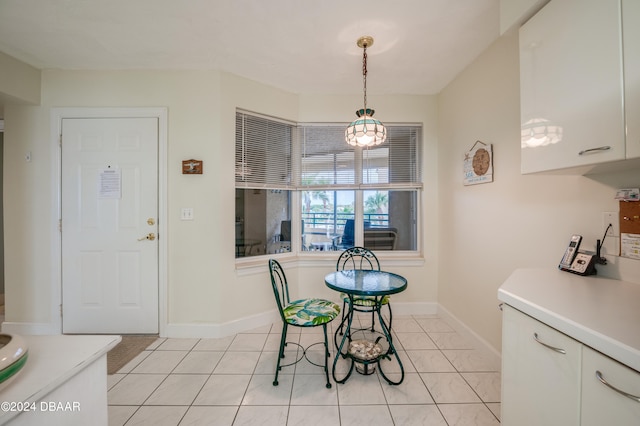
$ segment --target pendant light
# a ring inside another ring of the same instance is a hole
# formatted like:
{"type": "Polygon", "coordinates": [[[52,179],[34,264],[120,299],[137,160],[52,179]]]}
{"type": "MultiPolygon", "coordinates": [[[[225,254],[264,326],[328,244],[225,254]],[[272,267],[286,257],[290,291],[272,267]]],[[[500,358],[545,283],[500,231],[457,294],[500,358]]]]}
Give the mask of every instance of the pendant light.
{"type": "Polygon", "coordinates": [[[362,66],[364,94],[364,107],[356,112],[358,118],[352,122],[347,128],[345,132],[345,139],[348,145],[365,147],[382,144],[386,139],[386,128],[382,123],[373,117],[374,110],[367,108],[367,87],[366,83],[367,73],[367,48],[373,44],[373,38],[369,36],[362,36],[357,41],[357,46],[363,49],[363,66],[362,66]]]}

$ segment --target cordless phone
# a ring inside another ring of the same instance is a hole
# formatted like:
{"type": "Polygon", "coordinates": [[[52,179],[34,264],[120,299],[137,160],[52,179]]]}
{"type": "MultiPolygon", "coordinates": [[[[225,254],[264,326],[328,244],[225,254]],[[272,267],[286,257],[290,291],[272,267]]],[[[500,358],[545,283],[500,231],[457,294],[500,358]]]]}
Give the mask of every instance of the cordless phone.
{"type": "Polygon", "coordinates": [[[572,235],[569,244],[559,265],[559,269],[568,272],[584,276],[588,275],[592,275],[597,273],[595,266],[596,255],[592,253],[582,252],[578,252],[582,237],[579,235],[572,235]]]}
{"type": "Polygon", "coordinates": [[[568,246],[560,263],[559,268],[562,269],[566,269],[570,268],[578,252],[579,247],[582,240],[582,236],[573,234],[571,238],[568,246]]]}

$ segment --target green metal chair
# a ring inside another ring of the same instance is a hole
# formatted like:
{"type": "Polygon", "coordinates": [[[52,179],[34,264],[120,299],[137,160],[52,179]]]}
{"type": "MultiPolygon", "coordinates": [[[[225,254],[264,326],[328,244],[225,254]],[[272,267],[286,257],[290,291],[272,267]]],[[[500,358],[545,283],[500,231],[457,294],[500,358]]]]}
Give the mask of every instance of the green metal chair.
{"type": "MultiPolygon", "coordinates": [[[[341,253],[337,262],[336,267],[336,271],[355,269],[380,270],[380,264],[375,254],[371,250],[361,247],[356,246],[347,249],[341,253]]],[[[375,297],[362,296],[354,298],[354,302],[353,310],[359,312],[371,312],[372,318],[371,327],[371,331],[375,333],[375,313],[376,301],[375,297]]],[[[343,328],[348,312],[347,305],[351,302],[347,294],[341,293],[340,297],[343,301],[342,318],[339,329],[341,336],[343,333],[343,328]]],[[[384,296],[380,305],[387,305],[389,312],[389,328],[391,327],[392,315],[389,296],[384,296]]]]}
{"type": "Polygon", "coordinates": [[[294,362],[281,366],[281,360],[285,357],[284,350],[289,342],[286,342],[287,331],[289,326],[302,327],[313,327],[322,326],[324,334],[324,348],[325,354],[324,365],[317,364],[307,357],[307,350],[312,346],[323,343],[321,342],[315,343],[303,349],[303,356],[312,364],[323,368],[325,373],[327,382],[326,387],[331,388],[328,370],[328,364],[327,360],[330,356],[327,334],[327,325],[340,314],[340,307],[331,301],[315,298],[290,301],[286,276],[279,262],[274,259],[269,259],[269,266],[271,282],[278,308],[283,324],[280,346],[273,385],[278,386],[278,375],[282,367],[293,365],[301,360],[302,356],[297,358],[294,362]]]}

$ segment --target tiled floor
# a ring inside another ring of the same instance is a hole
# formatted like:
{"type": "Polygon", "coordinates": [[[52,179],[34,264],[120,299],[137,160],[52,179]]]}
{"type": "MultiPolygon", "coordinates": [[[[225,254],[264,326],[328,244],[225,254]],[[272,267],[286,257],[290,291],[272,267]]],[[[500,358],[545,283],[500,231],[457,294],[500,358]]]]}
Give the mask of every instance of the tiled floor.
{"type": "MultiPolygon", "coordinates": [[[[280,323],[222,339],[160,339],[116,374],[108,376],[109,425],[306,425],[415,425],[452,426],[471,425],[486,426],[499,424],[500,402],[500,366],[440,318],[433,316],[395,316],[393,320],[394,341],[406,372],[403,383],[392,387],[377,372],[366,376],[354,372],[345,384],[334,384],[327,390],[323,370],[304,360],[281,371],[277,388],[272,385],[281,329],[280,323]]],[[[304,346],[322,339],[322,328],[303,329],[292,327],[288,340],[299,342],[304,346]]],[[[396,363],[384,360],[389,378],[397,379],[399,370],[396,363]]],[[[308,355],[312,359],[322,360],[321,350],[308,355]]],[[[339,358],[338,371],[345,371],[346,361],[339,358]]],[[[294,351],[284,358],[293,359],[294,351]]]]}

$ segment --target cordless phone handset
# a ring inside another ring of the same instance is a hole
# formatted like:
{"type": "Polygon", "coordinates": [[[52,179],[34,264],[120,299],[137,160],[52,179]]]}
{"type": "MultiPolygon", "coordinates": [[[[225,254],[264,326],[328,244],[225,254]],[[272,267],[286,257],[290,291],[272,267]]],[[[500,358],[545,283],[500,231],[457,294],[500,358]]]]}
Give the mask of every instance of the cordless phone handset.
{"type": "Polygon", "coordinates": [[[583,236],[577,235],[572,235],[568,246],[560,263],[559,267],[560,269],[569,268],[574,260],[578,252],[579,247],[583,236]]]}

